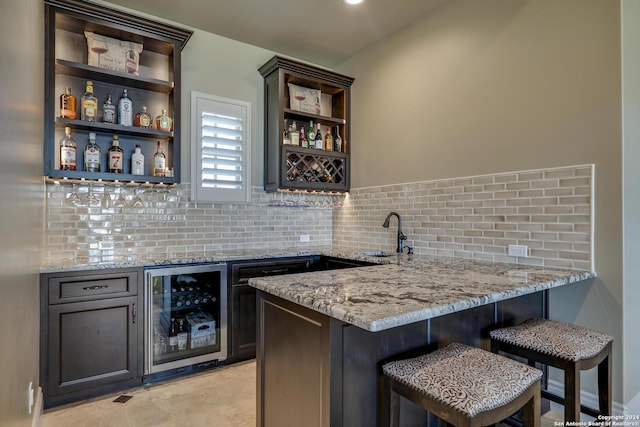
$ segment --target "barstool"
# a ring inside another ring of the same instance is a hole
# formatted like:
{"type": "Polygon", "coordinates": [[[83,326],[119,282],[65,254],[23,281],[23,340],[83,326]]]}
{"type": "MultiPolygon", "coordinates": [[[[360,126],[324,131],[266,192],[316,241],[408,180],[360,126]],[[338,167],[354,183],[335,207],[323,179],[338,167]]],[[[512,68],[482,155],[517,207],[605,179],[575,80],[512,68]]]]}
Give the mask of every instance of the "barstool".
{"type": "MultiPolygon", "coordinates": [[[[382,369],[386,382],[387,392],[390,388],[390,426],[395,427],[399,426],[399,396],[405,397],[450,424],[460,427],[486,426],[499,422],[523,408],[524,427],[540,427],[540,384],[542,372],[527,365],[481,349],[457,343],[453,343],[431,353],[414,358],[390,362],[383,365],[382,369]]],[[[385,420],[379,420],[379,425],[385,425],[385,420]]]]}
{"type": "Polygon", "coordinates": [[[592,329],[557,321],[535,318],[526,321],[518,325],[494,330],[490,332],[492,352],[496,353],[503,352],[528,359],[529,365],[534,366],[536,362],[564,370],[564,398],[545,390],[541,391],[542,397],[564,405],[565,422],[580,421],[580,413],[582,412],[596,418],[600,415],[612,415],[612,385],[611,381],[612,361],[611,356],[613,337],[592,329]],[[594,367],[598,366],[598,382],[599,411],[580,404],[580,372],[594,367]]]}

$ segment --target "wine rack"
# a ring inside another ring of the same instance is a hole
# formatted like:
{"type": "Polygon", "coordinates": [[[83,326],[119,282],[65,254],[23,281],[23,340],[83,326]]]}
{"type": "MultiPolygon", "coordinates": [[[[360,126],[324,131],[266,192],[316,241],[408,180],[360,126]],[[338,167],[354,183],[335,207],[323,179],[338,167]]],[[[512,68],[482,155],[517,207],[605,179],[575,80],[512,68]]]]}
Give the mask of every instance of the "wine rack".
{"type": "Polygon", "coordinates": [[[347,177],[347,162],[346,155],[339,153],[326,152],[321,150],[305,149],[299,147],[292,149],[285,146],[283,148],[284,155],[282,156],[286,163],[284,166],[284,172],[288,183],[291,188],[296,188],[303,189],[308,187],[310,183],[323,185],[323,188],[328,191],[337,191],[344,190],[347,177]]]}
{"type": "Polygon", "coordinates": [[[265,92],[265,173],[264,182],[265,190],[269,192],[281,189],[315,191],[330,191],[347,192],[350,187],[350,90],[354,78],[280,57],[275,56],[258,70],[264,78],[265,92]],[[283,143],[283,131],[290,124],[295,122],[298,130],[302,125],[307,129],[310,121],[321,125],[323,136],[327,128],[338,129],[343,146],[342,151],[332,151],[315,149],[283,143]],[[289,84],[320,94],[320,111],[308,112],[292,108],[292,99],[289,84]]]}

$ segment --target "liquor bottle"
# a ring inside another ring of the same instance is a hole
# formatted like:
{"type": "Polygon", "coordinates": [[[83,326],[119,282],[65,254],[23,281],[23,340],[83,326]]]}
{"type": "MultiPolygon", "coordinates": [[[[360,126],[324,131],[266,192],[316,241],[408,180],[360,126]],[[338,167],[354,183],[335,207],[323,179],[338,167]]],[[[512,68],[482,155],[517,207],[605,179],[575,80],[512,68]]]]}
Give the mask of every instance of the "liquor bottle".
{"type": "Polygon", "coordinates": [[[86,145],[84,151],[84,170],[88,172],[100,172],[100,165],[101,149],[96,143],[96,134],[93,132],[89,132],[89,144],[86,145]]]}
{"type": "Polygon", "coordinates": [[[156,128],[159,130],[164,131],[168,131],[166,132],[172,131],[173,127],[173,120],[167,115],[167,111],[166,109],[162,109],[160,115],[156,117],[156,128]]]}
{"type": "Polygon", "coordinates": [[[335,129],[334,146],[334,151],[341,152],[343,152],[342,143],[342,139],[340,136],[340,129],[338,125],[337,125],[335,129]]]}
{"type": "Polygon", "coordinates": [[[87,81],[85,94],[81,97],[81,119],[88,121],[97,121],[97,116],[98,108],[97,99],[93,93],[93,85],[92,81],[87,81]]]}
{"type": "Polygon", "coordinates": [[[123,173],[123,150],[119,146],[119,140],[117,135],[113,135],[112,145],[108,151],[108,172],[113,173],[123,173]]]}
{"type": "Polygon", "coordinates": [[[170,351],[177,351],[178,347],[177,330],[176,324],[174,318],[171,318],[171,322],[169,332],[169,347],[170,351]]]}
{"type": "Polygon", "coordinates": [[[138,145],[136,145],[134,154],[132,155],[131,162],[132,162],[131,169],[131,173],[134,175],[144,175],[144,156],[141,152],[141,147],[138,145]]]}
{"type": "Polygon", "coordinates": [[[324,142],[324,150],[329,151],[333,151],[333,137],[331,133],[331,128],[329,127],[325,135],[324,142]]]}
{"type": "Polygon", "coordinates": [[[72,119],[76,119],[77,115],[76,106],[76,98],[71,92],[71,88],[67,86],[64,93],[60,95],[60,117],[65,118],[72,119]]]}
{"type": "Polygon", "coordinates": [[[286,121],[285,119],[285,124],[283,132],[282,141],[283,145],[291,145],[291,141],[289,131],[291,126],[287,127],[286,121]]]}
{"type": "Polygon", "coordinates": [[[64,130],[65,134],[60,143],[60,170],[76,170],[77,158],[77,147],[76,142],[71,135],[71,128],[66,126],[64,130]]]}
{"type": "Polygon", "coordinates": [[[307,146],[308,148],[308,141],[307,141],[305,133],[304,128],[305,127],[301,126],[299,136],[299,145],[306,148],[307,146]]]}
{"type": "Polygon", "coordinates": [[[321,132],[321,126],[319,122],[317,125],[317,129],[315,135],[315,148],[318,149],[323,149],[324,147],[324,141],[321,132]]]}
{"type": "Polygon", "coordinates": [[[127,89],[123,89],[123,95],[119,98],[118,105],[118,124],[125,126],[133,126],[133,105],[132,101],[128,96],[127,89]]]}
{"type": "Polygon", "coordinates": [[[107,123],[116,124],[116,106],[113,104],[111,95],[109,93],[103,105],[103,122],[107,123]]]}
{"type": "Polygon", "coordinates": [[[291,142],[292,145],[301,145],[300,137],[300,133],[297,129],[296,123],[294,120],[291,126],[290,125],[289,135],[291,142]]]}
{"type": "Polygon", "coordinates": [[[177,338],[178,342],[178,349],[179,351],[187,349],[188,333],[186,326],[184,322],[184,319],[180,319],[179,322],[177,338]]]}
{"type": "Polygon", "coordinates": [[[165,176],[166,164],[166,158],[162,148],[162,144],[159,139],[157,142],[157,150],[153,158],[153,166],[154,164],[153,175],[161,177],[165,176]]]}
{"type": "MultiPolygon", "coordinates": [[[[310,145],[314,145],[315,143],[316,136],[314,128],[314,124],[312,120],[310,122],[310,126],[307,132],[307,141],[308,141],[310,145]]],[[[313,148],[315,147],[311,147],[309,148],[313,148]]]]}
{"type": "Polygon", "coordinates": [[[148,114],[146,106],[142,106],[142,111],[136,113],[134,121],[134,126],[142,128],[152,128],[153,123],[150,114],[148,114]]]}

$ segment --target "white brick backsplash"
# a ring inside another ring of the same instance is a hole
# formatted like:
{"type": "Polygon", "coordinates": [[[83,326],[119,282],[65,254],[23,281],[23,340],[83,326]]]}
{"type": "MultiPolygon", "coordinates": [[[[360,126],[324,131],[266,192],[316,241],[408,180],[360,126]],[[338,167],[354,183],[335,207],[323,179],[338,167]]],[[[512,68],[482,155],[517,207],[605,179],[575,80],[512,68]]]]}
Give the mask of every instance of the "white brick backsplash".
{"type": "MultiPolygon", "coordinates": [[[[393,219],[389,229],[382,228],[382,223],[389,212],[396,211],[402,216],[404,230],[416,253],[522,263],[528,265],[590,269],[591,253],[593,165],[566,167],[352,189],[349,195],[312,195],[304,193],[266,193],[259,187],[252,188],[251,203],[197,204],[189,200],[189,184],[182,184],[158,190],[144,185],[139,192],[145,204],[142,208],[125,207],[73,206],[68,203],[71,185],[48,182],[44,259],[47,265],[102,263],[187,257],[196,254],[252,249],[299,249],[331,245],[340,250],[395,250],[397,223],[393,219]],[[508,244],[528,245],[530,249],[530,257],[517,259],[507,256],[508,244]],[[310,234],[311,242],[299,243],[299,234],[310,234]]],[[[108,187],[112,205],[121,193],[130,205],[135,197],[133,186],[108,187]]],[[[80,183],[76,187],[81,200],[88,196],[88,184],[80,183]]],[[[105,186],[94,183],[93,192],[101,201],[105,186]]]]}
{"type": "Polygon", "coordinates": [[[591,244],[593,165],[576,166],[441,180],[404,184],[402,197],[397,197],[398,185],[383,186],[353,189],[343,205],[333,212],[333,247],[349,250],[393,250],[396,245],[396,222],[393,220],[389,230],[381,228],[385,217],[391,211],[396,211],[402,216],[404,232],[413,243],[415,253],[422,254],[445,255],[488,260],[518,262],[528,265],[589,269],[592,250],[591,244]],[[508,244],[528,245],[531,250],[530,257],[517,259],[506,255],[508,244]],[[419,208],[419,212],[405,207],[409,205],[419,208]],[[352,218],[358,214],[357,226],[352,218]]]}

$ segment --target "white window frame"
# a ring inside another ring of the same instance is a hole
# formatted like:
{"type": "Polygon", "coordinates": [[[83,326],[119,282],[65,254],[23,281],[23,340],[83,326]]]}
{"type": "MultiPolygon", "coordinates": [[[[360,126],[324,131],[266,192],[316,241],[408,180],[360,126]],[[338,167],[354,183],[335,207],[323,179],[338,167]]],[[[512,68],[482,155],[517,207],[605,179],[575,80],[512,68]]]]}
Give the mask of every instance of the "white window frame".
{"type": "Polygon", "coordinates": [[[195,202],[249,202],[251,194],[251,103],[196,91],[191,91],[191,200],[195,202]],[[228,111],[239,109],[241,113],[242,127],[241,188],[236,189],[203,187],[202,183],[203,133],[202,114],[206,111],[219,114],[224,114],[228,111]]]}

